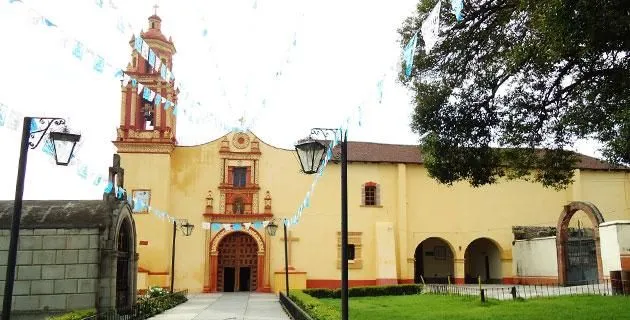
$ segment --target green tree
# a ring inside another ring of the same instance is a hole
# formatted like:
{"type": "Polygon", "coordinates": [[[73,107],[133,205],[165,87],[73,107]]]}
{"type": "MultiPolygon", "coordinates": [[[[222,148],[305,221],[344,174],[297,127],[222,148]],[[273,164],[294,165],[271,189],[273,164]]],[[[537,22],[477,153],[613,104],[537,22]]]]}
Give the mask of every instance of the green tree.
{"type": "MultiPolygon", "coordinates": [[[[473,187],[494,183],[501,177],[539,182],[544,186],[561,189],[571,182],[578,155],[567,150],[577,139],[590,138],[603,143],[602,152],[607,161],[615,165],[630,164],[630,0],[465,0],[462,21],[456,21],[449,1],[442,0],[440,14],[440,39],[428,54],[424,51],[424,43],[420,32],[411,75],[407,78],[402,67],[399,80],[413,92],[414,111],[411,123],[412,130],[420,135],[425,162],[430,175],[441,183],[450,184],[457,181],[468,181],[473,187]]],[[[406,19],[399,30],[403,49],[438,1],[434,0],[421,0],[414,15],[406,19]]]]}

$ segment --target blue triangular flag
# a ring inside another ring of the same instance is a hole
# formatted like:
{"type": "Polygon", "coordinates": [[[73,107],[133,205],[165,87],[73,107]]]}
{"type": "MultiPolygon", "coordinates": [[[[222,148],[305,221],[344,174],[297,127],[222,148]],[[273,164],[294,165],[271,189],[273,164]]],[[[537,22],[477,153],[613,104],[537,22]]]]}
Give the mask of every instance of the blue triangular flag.
{"type": "Polygon", "coordinates": [[[96,5],[100,7],[101,9],[103,6],[103,0],[96,0],[96,5]]]}
{"type": "Polygon", "coordinates": [[[149,58],[148,60],[151,67],[154,67],[155,63],[156,56],[153,50],[150,49],[149,52],[149,58]]]}
{"type": "MultiPolygon", "coordinates": [[[[114,75],[114,77],[118,77],[117,78],[125,76],[124,75],[123,71],[122,69],[118,69],[114,75]]],[[[99,57],[100,59],[100,56],[99,57]]]]}
{"type": "Polygon", "coordinates": [[[52,27],[56,27],[56,25],[49,20],[45,18],[43,19],[45,24],[46,24],[46,26],[52,27]]]}
{"type": "Polygon", "coordinates": [[[211,228],[212,231],[217,231],[221,230],[222,226],[220,225],[222,224],[212,223],[211,228]]]}
{"type": "Polygon", "coordinates": [[[46,140],[42,148],[42,151],[47,154],[51,156],[55,155],[54,154],[54,148],[53,144],[51,140],[46,140]]]}
{"type": "Polygon", "coordinates": [[[411,74],[413,63],[413,58],[414,58],[417,41],[417,31],[412,38],[405,47],[404,51],[405,65],[405,74],[408,78],[411,74]]]}
{"type": "Polygon", "coordinates": [[[96,72],[101,73],[103,72],[104,64],[104,60],[102,57],[98,56],[97,57],[95,61],[94,66],[95,67],[93,67],[96,72]]]}
{"type": "Polygon", "coordinates": [[[161,101],[161,99],[162,99],[160,94],[156,94],[156,96],[154,100],[154,103],[157,105],[159,105],[161,101]]]}
{"type": "Polygon", "coordinates": [[[241,230],[241,224],[239,223],[234,224],[232,226],[233,230],[237,231],[241,230]]]}
{"type": "Polygon", "coordinates": [[[131,79],[132,87],[135,87],[133,88],[137,87],[137,81],[136,79],[132,79],[132,81],[131,79]]]}
{"type": "Polygon", "coordinates": [[[151,91],[148,87],[144,87],[143,92],[143,98],[149,100],[151,95],[151,91]]]}
{"type": "Polygon", "coordinates": [[[104,191],[105,193],[109,193],[113,190],[113,186],[112,182],[108,182],[108,183],[105,188],[104,191]]]}
{"type": "Polygon", "coordinates": [[[81,42],[77,41],[74,49],[73,50],[73,55],[80,60],[82,59],[83,55],[83,46],[81,42]]]}
{"type": "Polygon", "coordinates": [[[35,119],[31,119],[30,127],[30,131],[31,133],[36,131],[38,130],[38,126],[36,121],[35,119]]]}
{"type": "Polygon", "coordinates": [[[134,48],[136,51],[141,53],[142,52],[142,48],[143,40],[140,36],[135,36],[134,47],[134,48]]]}
{"type": "Polygon", "coordinates": [[[259,221],[253,223],[254,228],[259,229],[263,227],[263,223],[259,221]]]}
{"type": "Polygon", "coordinates": [[[167,75],[166,76],[167,72],[167,68],[163,63],[160,68],[160,73],[162,78],[165,79],[166,79],[167,75]]]}

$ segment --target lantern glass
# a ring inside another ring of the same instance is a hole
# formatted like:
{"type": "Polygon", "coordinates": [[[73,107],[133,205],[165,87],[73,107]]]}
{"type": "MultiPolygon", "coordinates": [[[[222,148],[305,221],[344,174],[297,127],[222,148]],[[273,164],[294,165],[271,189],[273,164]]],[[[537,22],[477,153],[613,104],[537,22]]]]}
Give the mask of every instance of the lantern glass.
{"type": "Polygon", "coordinates": [[[50,137],[53,142],[54,153],[57,166],[59,165],[67,166],[72,158],[74,150],[75,150],[76,144],[80,139],[81,135],[64,132],[51,132],[50,137]]]}
{"type": "Polygon", "coordinates": [[[185,222],[185,223],[180,226],[182,227],[180,227],[182,231],[185,236],[189,236],[191,235],[194,228],[194,225],[187,222],[185,222]]]}
{"type": "Polygon", "coordinates": [[[276,231],[278,227],[279,226],[272,221],[266,226],[266,230],[269,236],[275,236],[276,231]]]}
{"type": "Polygon", "coordinates": [[[296,152],[302,168],[302,171],[307,174],[313,174],[318,171],[324,157],[325,152],[327,148],[322,143],[311,138],[307,138],[298,142],[295,146],[296,152]]]}

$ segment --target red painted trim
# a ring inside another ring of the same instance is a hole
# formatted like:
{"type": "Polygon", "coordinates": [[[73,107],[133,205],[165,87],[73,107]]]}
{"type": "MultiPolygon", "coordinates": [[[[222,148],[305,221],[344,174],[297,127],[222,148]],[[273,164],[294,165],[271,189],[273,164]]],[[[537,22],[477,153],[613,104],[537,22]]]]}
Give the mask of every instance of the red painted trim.
{"type": "Polygon", "coordinates": [[[153,272],[149,271],[148,274],[152,276],[162,276],[169,275],[169,272],[153,272]]]}
{"type": "Polygon", "coordinates": [[[203,289],[203,293],[209,293],[211,292],[211,288],[207,286],[204,286],[203,289]]]}
{"type": "MultiPolygon", "coordinates": [[[[341,280],[325,279],[308,279],[306,282],[306,288],[324,288],[335,289],[341,287],[341,280]]],[[[376,280],[349,280],[348,287],[368,286],[372,286],[376,285],[376,280]]]]}
{"type": "Polygon", "coordinates": [[[151,272],[149,270],[142,267],[138,267],[138,272],[141,273],[147,273],[151,272]]]}
{"type": "Polygon", "coordinates": [[[212,255],[210,256],[211,260],[211,264],[210,285],[210,291],[213,292],[217,292],[217,286],[218,278],[217,280],[218,272],[218,255],[212,255]]]}
{"type": "Polygon", "coordinates": [[[465,279],[463,278],[454,278],[454,284],[465,284],[465,279]]]}
{"type": "Polygon", "coordinates": [[[369,186],[370,187],[376,187],[377,185],[377,183],[370,181],[368,182],[367,182],[363,185],[367,187],[369,186]]]}
{"type": "Polygon", "coordinates": [[[621,265],[621,269],[625,271],[630,271],[630,254],[622,254],[620,255],[621,265]]]}
{"type": "Polygon", "coordinates": [[[397,285],[398,283],[398,279],[378,279],[374,280],[377,281],[374,283],[378,286],[389,285],[397,285]]]}
{"type": "Polygon", "coordinates": [[[515,278],[511,277],[506,277],[502,278],[502,284],[518,284],[514,281],[516,281],[515,278]]]}
{"type": "Polygon", "coordinates": [[[139,243],[139,245],[148,245],[149,243],[148,241],[144,240],[140,240],[139,243]]]}
{"type": "Polygon", "coordinates": [[[519,276],[518,276],[512,278],[513,283],[511,284],[532,284],[541,285],[539,284],[555,285],[559,283],[559,278],[557,277],[532,276],[531,277],[519,276]]]}
{"type": "Polygon", "coordinates": [[[412,279],[398,279],[398,284],[414,284],[414,280],[412,279]]]}

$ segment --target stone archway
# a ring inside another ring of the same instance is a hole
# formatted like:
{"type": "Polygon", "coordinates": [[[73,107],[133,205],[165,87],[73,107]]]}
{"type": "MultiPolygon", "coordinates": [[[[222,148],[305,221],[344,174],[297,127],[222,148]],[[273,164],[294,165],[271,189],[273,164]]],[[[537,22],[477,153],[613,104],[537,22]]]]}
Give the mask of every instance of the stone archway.
{"type": "Polygon", "coordinates": [[[493,283],[497,284],[502,282],[502,274],[501,255],[502,251],[499,245],[492,239],[482,237],[474,240],[466,247],[464,258],[465,283],[478,283],[479,277],[483,283],[493,283]]]}
{"type": "Polygon", "coordinates": [[[568,278],[567,267],[569,238],[568,231],[569,223],[574,214],[578,211],[583,211],[589,218],[593,226],[593,238],[594,242],[597,267],[597,277],[599,280],[603,279],[603,274],[599,232],[599,225],[604,222],[603,216],[597,207],[593,204],[589,202],[576,201],[564,206],[557,223],[556,241],[558,268],[558,280],[560,284],[568,284],[568,278]]]}
{"type": "Polygon", "coordinates": [[[438,237],[429,237],[418,244],[415,250],[414,259],[414,283],[421,283],[423,278],[425,283],[448,283],[449,275],[454,282],[454,252],[450,243],[443,239],[438,237]]]}
{"type": "Polygon", "coordinates": [[[118,222],[115,235],[115,266],[116,270],[115,277],[115,305],[117,310],[127,310],[135,303],[136,289],[136,276],[137,272],[136,267],[137,256],[135,248],[135,229],[128,211],[118,222]]]}
{"type": "Polygon", "coordinates": [[[250,229],[238,231],[227,231],[224,229],[218,232],[210,242],[210,278],[209,280],[211,292],[224,291],[228,289],[227,291],[264,291],[265,259],[265,248],[263,240],[260,234],[255,229],[250,229]],[[227,287],[225,281],[227,275],[228,280],[227,287]],[[233,277],[233,282],[229,282],[230,277],[233,277]]]}

